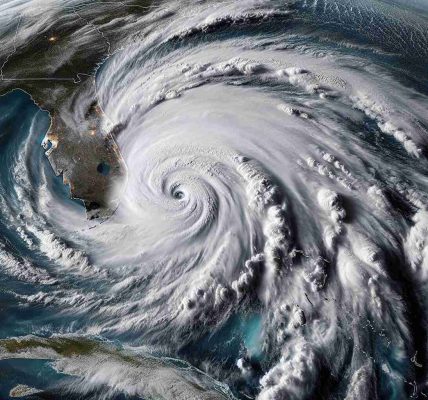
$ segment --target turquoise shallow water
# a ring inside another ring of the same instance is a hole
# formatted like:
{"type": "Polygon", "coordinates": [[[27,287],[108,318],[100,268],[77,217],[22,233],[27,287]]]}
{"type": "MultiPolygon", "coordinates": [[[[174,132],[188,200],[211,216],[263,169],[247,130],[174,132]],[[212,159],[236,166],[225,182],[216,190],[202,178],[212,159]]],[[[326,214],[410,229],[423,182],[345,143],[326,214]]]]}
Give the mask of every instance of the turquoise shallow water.
{"type": "MultiPolygon", "coordinates": [[[[30,399],[261,399],[401,399],[426,395],[426,282],[427,200],[428,88],[427,17],[416,1],[417,10],[385,1],[276,1],[215,3],[211,2],[162,3],[138,24],[140,37],[124,21],[122,28],[132,39],[100,66],[94,79],[106,130],[119,123],[124,129],[116,139],[129,169],[127,185],[120,189],[122,202],[113,218],[102,223],[86,221],[82,201],[70,199],[68,186],[54,174],[41,145],[51,122],[48,113],[38,108],[28,94],[18,89],[0,97],[0,325],[0,398],[9,399],[11,389],[22,383],[36,389],[30,399]]],[[[82,116],[78,101],[61,107],[69,121],[82,116]]],[[[110,166],[101,162],[97,172],[108,176],[110,166]]],[[[76,84],[76,94],[85,91],[76,84]]]]}

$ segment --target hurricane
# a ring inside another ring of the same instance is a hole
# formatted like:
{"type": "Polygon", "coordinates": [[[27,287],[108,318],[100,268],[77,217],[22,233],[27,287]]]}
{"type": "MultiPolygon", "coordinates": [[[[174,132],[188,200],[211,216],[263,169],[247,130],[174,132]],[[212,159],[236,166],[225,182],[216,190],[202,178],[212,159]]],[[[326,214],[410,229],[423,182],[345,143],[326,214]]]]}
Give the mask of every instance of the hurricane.
{"type": "Polygon", "coordinates": [[[428,183],[428,9],[424,1],[338,0],[196,0],[137,2],[4,0],[0,6],[1,82],[9,85],[0,100],[0,308],[3,322],[0,329],[0,391],[2,398],[23,397],[34,399],[256,399],[260,400],[335,399],[354,400],[428,398],[427,375],[428,183]],[[85,184],[97,191],[91,176],[108,177],[116,170],[107,194],[110,214],[92,216],[94,206],[78,195],[79,181],[68,178],[73,165],[83,168],[81,156],[65,149],[56,132],[76,132],[72,143],[89,152],[91,134],[115,148],[116,166],[106,160],[93,171],[86,171],[85,184]],[[56,79],[42,78],[37,69],[43,56],[35,54],[34,61],[12,63],[18,52],[42,36],[53,44],[64,35],[57,26],[67,32],[67,51],[54,53],[56,62],[47,67],[52,74],[70,67],[73,73],[56,79]],[[55,104],[55,114],[27,86],[40,81],[55,100],[64,81],[73,88],[55,104]],[[89,62],[95,49],[104,55],[86,77],[70,60],[76,55],[89,62]]]}

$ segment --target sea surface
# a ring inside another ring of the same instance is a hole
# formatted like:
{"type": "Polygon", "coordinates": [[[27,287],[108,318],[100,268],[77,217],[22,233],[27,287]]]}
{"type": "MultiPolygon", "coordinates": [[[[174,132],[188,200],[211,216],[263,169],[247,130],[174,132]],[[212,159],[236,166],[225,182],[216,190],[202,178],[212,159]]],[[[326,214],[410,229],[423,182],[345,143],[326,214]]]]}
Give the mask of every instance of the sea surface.
{"type": "MultiPolygon", "coordinates": [[[[112,217],[102,221],[87,221],[82,201],[70,198],[69,187],[53,171],[42,147],[52,119],[18,85],[0,100],[0,399],[12,398],[18,387],[30,399],[257,399],[263,400],[308,399],[399,399],[428,397],[427,379],[428,179],[428,9],[424,1],[337,0],[159,1],[142,17],[122,21],[121,29],[127,36],[94,72],[94,87],[103,112],[102,125],[106,133],[119,124],[124,127],[116,139],[127,167],[127,182],[116,188],[121,203],[112,217]]],[[[54,19],[76,11],[75,7],[95,8],[97,1],[31,1],[0,4],[0,13],[19,20],[29,37],[39,34],[54,19]],[[32,25],[36,7],[47,7],[42,23],[32,25]]],[[[82,115],[77,103],[60,108],[66,119],[82,115]]],[[[99,22],[98,30],[108,37],[109,26],[99,22]]],[[[76,93],[86,92],[76,84],[76,93]]]]}

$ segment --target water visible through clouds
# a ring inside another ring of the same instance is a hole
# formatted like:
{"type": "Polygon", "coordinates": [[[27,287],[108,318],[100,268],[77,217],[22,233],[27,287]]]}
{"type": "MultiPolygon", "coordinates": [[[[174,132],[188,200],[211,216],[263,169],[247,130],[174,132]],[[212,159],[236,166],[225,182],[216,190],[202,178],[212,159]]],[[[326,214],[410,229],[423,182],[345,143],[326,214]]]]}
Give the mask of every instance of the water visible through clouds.
{"type": "MultiPolygon", "coordinates": [[[[16,384],[32,387],[32,398],[113,398],[216,399],[227,398],[271,400],[292,399],[400,399],[426,396],[426,301],[428,270],[427,151],[428,135],[428,28],[426,12],[384,1],[313,0],[295,1],[242,0],[161,2],[138,22],[123,25],[130,39],[98,69],[95,88],[104,114],[103,127],[107,132],[119,123],[125,127],[116,139],[129,172],[125,184],[117,188],[120,204],[113,217],[102,223],[86,220],[83,205],[69,198],[68,189],[54,174],[40,146],[49,127],[49,115],[34,104],[28,94],[17,90],[0,98],[0,308],[2,317],[0,349],[0,395],[5,399],[16,384]]],[[[0,7],[22,13],[37,5],[10,1],[0,7]]],[[[108,176],[110,165],[101,162],[97,172],[108,176]]],[[[71,11],[65,6],[46,18],[71,11]]]]}

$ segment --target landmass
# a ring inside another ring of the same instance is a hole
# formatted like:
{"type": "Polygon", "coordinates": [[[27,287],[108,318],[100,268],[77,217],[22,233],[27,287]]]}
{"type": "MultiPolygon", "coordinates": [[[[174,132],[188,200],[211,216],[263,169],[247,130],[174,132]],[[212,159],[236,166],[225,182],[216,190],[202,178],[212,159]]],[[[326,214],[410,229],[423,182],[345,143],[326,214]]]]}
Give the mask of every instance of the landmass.
{"type": "Polygon", "coordinates": [[[101,127],[101,121],[105,117],[99,104],[95,90],[95,74],[98,67],[116,50],[118,45],[124,38],[121,28],[125,23],[136,20],[149,9],[151,1],[141,1],[137,4],[133,4],[128,1],[110,2],[99,1],[79,6],[70,6],[54,11],[48,8],[45,12],[57,12],[58,17],[54,24],[36,28],[41,32],[33,36],[28,32],[39,17],[20,14],[12,15],[8,25],[1,36],[0,45],[0,96],[16,89],[20,89],[28,93],[40,108],[49,112],[51,119],[51,124],[43,142],[47,157],[56,175],[62,175],[64,184],[69,185],[71,197],[82,200],[89,219],[98,218],[106,218],[113,214],[118,204],[118,198],[114,194],[114,186],[123,183],[126,177],[126,167],[116,142],[116,137],[120,132],[120,124],[107,133],[101,127]]]}

